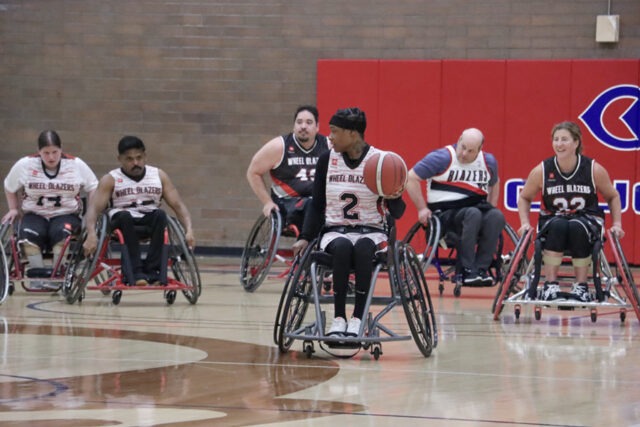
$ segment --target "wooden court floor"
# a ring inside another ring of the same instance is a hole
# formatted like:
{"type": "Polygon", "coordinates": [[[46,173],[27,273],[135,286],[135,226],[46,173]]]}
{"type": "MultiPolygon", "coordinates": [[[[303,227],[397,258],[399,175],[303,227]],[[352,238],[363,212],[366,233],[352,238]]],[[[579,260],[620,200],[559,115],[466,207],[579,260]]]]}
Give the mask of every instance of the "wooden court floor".
{"type": "MultiPolygon", "coordinates": [[[[127,291],[117,306],[99,292],[89,293],[81,304],[68,305],[57,295],[24,292],[20,287],[0,308],[0,427],[187,426],[361,426],[494,427],[517,426],[640,426],[640,323],[631,312],[623,324],[617,312],[600,312],[596,323],[592,323],[588,311],[544,311],[539,322],[526,310],[516,323],[514,315],[506,309],[499,321],[494,321],[489,311],[496,288],[462,289],[462,296],[455,299],[449,286],[442,297],[437,296],[437,282],[430,282],[437,316],[440,342],[430,358],[424,358],[412,341],[384,343],[382,356],[377,361],[365,350],[350,359],[337,359],[318,349],[309,360],[298,341],[287,354],[281,354],[273,342],[273,326],[282,280],[272,276],[254,294],[245,293],[238,281],[238,259],[199,259],[204,286],[201,300],[193,307],[180,294],[174,304],[168,307],[159,291],[127,291]]],[[[394,328],[408,331],[401,307],[389,314],[394,328]]]]}

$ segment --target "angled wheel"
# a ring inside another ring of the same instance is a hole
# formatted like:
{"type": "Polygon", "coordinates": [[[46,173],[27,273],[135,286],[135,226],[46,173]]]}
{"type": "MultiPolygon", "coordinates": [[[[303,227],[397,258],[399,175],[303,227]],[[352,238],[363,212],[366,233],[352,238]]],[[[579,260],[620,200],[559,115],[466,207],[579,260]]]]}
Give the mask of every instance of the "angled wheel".
{"type": "Polygon", "coordinates": [[[294,331],[298,329],[304,320],[309,303],[312,298],[312,283],[310,271],[311,259],[311,254],[315,245],[311,242],[302,255],[297,258],[297,264],[290,270],[277,312],[274,329],[274,338],[281,352],[287,352],[295,339],[286,336],[286,334],[294,331]]]}
{"type": "Polygon", "coordinates": [[[499,284],[492,306],[492,312],[494,315],[494,320],[498,320],[504,306],[503,301],[511,295],[520,291],[519,285],[522,275],[526,273],[528,262],[526,254],[535,229],[531,229],[518,240],[512,255],[503,264],[504,278],[499,284]]]}
{"type": "Polygon", "coordinates": [[[390,276],[399,292],[404,310],[411,333],[418,348],[425,357],[429,357],[433,349],[437,344],[437,336],[435,316],[421,266],[419,261],[412,247],[402,242],[396,242],[394,249],[394,262],[390,276]],[[427,289],[427,298],[423,292],[423,289],[427,289]]]}
{"type": "Polygon", "coordinates": [[[240,273],[240,281],[246,291],[251,292],[255,291],[262,283],[267,275],[274,260],[278,248],[282,226],[282,219],[279,211],[272,211],[269,218],[262,215],[257,220],[252,229],[246,242],[242,255],[240,273]]]}
{"type": "Polygon", "coordinates": [[[638,291],[638,288],[633,278],[633,275],[622,249],[618,237],[609,231],[607,231],[608,238],[611,242],[612,250],[623,287],[631,305],[632,305],[638,319],[640,322],[640,295],[638,291]]]}
{"type": "Polygon", "coordinates": [[[273,333],[273,339],[275,345],[279,345],[279,342],[281,334],[281,314],[288,296],[296,271],[300,268],[302,259],[304,253],[295,257],[291,265],[284,284],[280,298],[275,318],[273,333]]]}
{"type": "Polygon", "coordinates": [[[86,238],[86,231],[83,231],[79,239],[75,240],[69,252],[70,258],[61,291],[67,302],[72,304],[83,299],[85,290],[87,284],[95,275],[98,259],[104,255],[108,245],[107,220],[106,214],[103,214],[96,224],[96,229],[98,240],[97,249],[95,253],[89,257],[84,256],[83,244],[86,238]]]}
{"type": "Polygon", "coordinates": [[[20,267],[17,250],[15,243],[13,228],[12,224],[7,222],[2,224],[0,227],[0,241],[2,246],[3,256],[3,263],[6,268],[5,275],[0,283],[0,303],[13,293],[15,288],[13,282],[11,281],[12,277],[21,276],[22,274],[16,272],[20,267]]]}
{"type": "Polygon", "coordinates": [[[441,232],[441,226],[440,221],[436,216],[432,216],[426,226],[417,221],[407,233],[403,240],[403,243],[409,244],[414,248],[415,252],[420,254],[418,257],[423,270],[426,271],[431,264],[436,254],[441,232]]]}
{"type": "Polygon", "coordinates": [[[9,271],[8,263],[7,254],[5,250],[5,237],[9,232],[10,227],[12,226],[8,223],[4,223],[0,228],[0,237],[2,244],[0,244],[0,305],[11,294],[10,290],[9,271]]]}
{"type": "Polygon", "coordinates": [[[505,231],[509,241],[513,244],[514,249],[504,254],[498,254],[501,257],[500,270],[496,275],[497,289],[490,312],[494,313],[497,305],[500,298],[507,298],[512,295],[517,293],[522,289],[520,285],[520,279],[526,272],[529,261],[527,257],[526,250],[522,253],[519,261],[514,259],[518,246],[519,239],[515,230],[508,224],[505,225],[505,231]],[[506,279],[510,271],[512,262],[517,262],[514,272],[509,278],[509,282],[504,297],[502,297],[503,291],[503,287],[505,287],[506,279]]]}
{"type": "Polygon", "coordinates": [[[501,285],[504,277],[508,270],[507,264],[509,263],[513,254],[513,249],[517,244],[519,237],[514,229],[507,223],[499,237],[496,254],[489,267],[489,271],[495,283],[501,285]],[[508,247],[509,250],[505,252],[508,247]]]}
{"type": "Polygon", "coordinates": [[[182,227],[175,218],[168,216],[169,246],[168,255],[170,267],[175,279],[188,288],[182,290],[185,297],[191,304],[196,304],[201,293],[201,280],[195,256],[192,251],[187,245],[185,236],[182,227]]]}

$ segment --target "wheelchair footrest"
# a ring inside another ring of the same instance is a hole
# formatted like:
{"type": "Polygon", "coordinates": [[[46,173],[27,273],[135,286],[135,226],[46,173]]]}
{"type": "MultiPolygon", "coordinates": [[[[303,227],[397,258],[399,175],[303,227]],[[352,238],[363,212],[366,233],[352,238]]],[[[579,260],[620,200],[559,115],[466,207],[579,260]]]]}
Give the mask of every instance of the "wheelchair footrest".
{"type": "Polygon", "coordinates": [[[325,341],[324,344],[333,349],[358,349],[362,346],[360,342],[352,341],[325,341]]]}
{"type": "Polygon", "coordinates": [[[31,278],[49,278],[52,276],[53,272],[53,268],[49,267],[42,267],[38,268],[30,268],[26,270],[26,277],[31,278]]]}
{"type": "Polygon", "coordinates": [[[461,283],[460,286],[472,288],[478,288],[491,287],[495,286],[496,282],[474,282],[470,283],[461,283]]]}

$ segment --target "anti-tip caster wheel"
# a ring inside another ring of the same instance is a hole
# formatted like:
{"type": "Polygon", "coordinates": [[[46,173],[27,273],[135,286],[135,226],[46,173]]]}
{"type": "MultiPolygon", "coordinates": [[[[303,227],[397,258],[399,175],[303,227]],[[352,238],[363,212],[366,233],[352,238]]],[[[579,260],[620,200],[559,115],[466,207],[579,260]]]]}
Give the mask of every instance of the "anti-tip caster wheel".
{"type": "Polygon", "coordinates": [[[172,305],[175,301],[176,297],[176,291],[172,290],[170,291],[168,291],[166,295],[166,301],[168,305],[172,305]]]}
{"type": "Polygon", "coordinates": [[[379,360],[379,359],[382,354],[381,346],[380,344],[376,344],[372,346],[371,354],[372,354],[375,360],[379,360]]]}
{"type": "Polygon", "coordinates": [[[456,298],[461,296],[461,285],[457,283],[456,282],[453,293],[456,298]]]}
{"type": "Polygon", "coordinates": [[[114,291],[112,295],[112,301],[114,305],[118,305],[120,302],[122,295],[122,291],[118,290],[116,291],[114,291]]]}
{"type": "Polygon", "coordinates": [[[310,359],[315,351],[314,348],[313,343],[309,342],[305,342],[303,345],[303,348],[304,352],[309,359],[310,359]]]}
{"type": "Polygon", "coordinates": [[[535,307],[534,311],[534,315],[535,319],[539,321],[541,318],[541,314],[542,310],[541,307],[535,307]]]}

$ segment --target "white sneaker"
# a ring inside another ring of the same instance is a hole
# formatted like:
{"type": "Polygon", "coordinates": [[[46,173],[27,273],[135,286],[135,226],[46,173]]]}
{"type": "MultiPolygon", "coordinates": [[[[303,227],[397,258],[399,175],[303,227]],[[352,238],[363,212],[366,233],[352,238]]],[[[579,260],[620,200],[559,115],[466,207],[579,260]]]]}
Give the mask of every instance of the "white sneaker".
{"type": "Polygon", "coordinates": [[[344,335],[345,332],[347,328],[347,323],[345,319],[341,317],[337,317],[333,319],[331,326],[327,335],[344,335]]]}
{"type": "Polygon", "coordinates": [[[361,324],[361,319],[354,317],[352,317],[349,321],[346,330],[346,335],[349,336],[357,337],[359,335],[361,324]]]}

